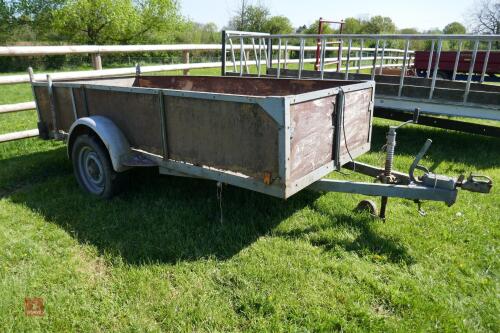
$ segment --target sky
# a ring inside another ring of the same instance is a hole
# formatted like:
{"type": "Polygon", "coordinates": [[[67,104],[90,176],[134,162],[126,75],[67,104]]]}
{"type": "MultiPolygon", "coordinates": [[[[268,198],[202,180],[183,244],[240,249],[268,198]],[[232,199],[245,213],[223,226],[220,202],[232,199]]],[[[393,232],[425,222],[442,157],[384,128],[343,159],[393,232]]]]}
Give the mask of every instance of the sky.
{"type": "MultiPolygon", "coordinates": [[[[349,17],[363,17],[381,15],[391,17],[399,29],[413,27],[423,31],[433,28],[442,28],[447,24],[454,21],[465,23],[467,10],[471,8],[475,1],[471,0],[414,0],[410,1],[378,0],[254,0],[253,3],[260,3],[270,8],[272,15],[282,15],[287,16],[295,27],[311,24],[321,16],[326,19],[337,20],[349,17]]],[[[184,16],[201,23],[215,22],[220,29],[225,26],[236,8],[240,0],[179,0],[184,16]]]]}

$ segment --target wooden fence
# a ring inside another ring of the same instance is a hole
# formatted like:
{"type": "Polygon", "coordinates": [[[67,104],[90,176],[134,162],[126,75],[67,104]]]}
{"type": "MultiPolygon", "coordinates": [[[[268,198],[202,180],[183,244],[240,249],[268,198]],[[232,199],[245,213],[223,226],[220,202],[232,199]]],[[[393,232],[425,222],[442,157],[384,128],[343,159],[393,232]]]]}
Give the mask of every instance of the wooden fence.
{"type": "MultiPolygon", "coordinates": [[[[190,52],[197,51],[221,52],[221,44],[172,44],[170,45],[109,45],[97,46],[87,45],[65,46],[0,46],[0,56],[14,56],[18,57],[27,56],[67,55],[72,54],[90,54],[94,70],[51,73],[51,77],[54,81],[58,80],[100,78],[136,74],[136,67],[106,69],[102,69],[102,55],[117,53],[158,52],[182,52],[183,63],[148,66],[141,67],[141,73],[181,70],[187,76],[190,69],[217,68],[222,67],[222,62],[190,63],[190,52]]],[[[355,52],[356,56],[350,57],[348,61],[357,62],[360,68],[370,68],[373,66],[361,66],[362,61],[373,61],[375,48],[357,48],[353,47],[350,51],[355,52]]],[[[0,115],[8,113],[32,110],[36,107],[34,100],[21,103],[0,105],[0,115]]],[[[24,131],[14,132],[0,135],[0,143],[37,136],[39,130],[34,129],[24,131]]],[[[28,74],[12,75],[0,76],[0,85],[27,83],[31,81],[28,74]]],[[[386,57],[387,64],[376,65],[383,67],[387,66],[396,67],[400,66],[399,61],[404,58],[398,55],[405,51],[397,49],[386,49],[386,52],[391,52],[396,55],[386,57]]],[[[33,80],[47,80],[47,74],[34,74],[33,80]]],[[[289,64],[297,64],[300,60],[291,58],[285,54],[289,64]]],[[[299,46],[289,46],[287,53],[299,51],[299,46]]],[[[316,46],[306,46],[304,50],[312,53],[316,51],[316,46]]],[[[304,59],[304,63],[313,63],[317,60],[313,57],[304,59]]],[[[244,53],[249,51],[254,47],[251,45],[243,45],[244,53]]],[[[256,65],[256,60],[248,60],[247,65],[256,65]]],[[[336,47],[326,48],[333,52],[338,51],[336,47]]],[[[226,66],[239,66],[230,62],[226,62],[226,66]]],[[[241,50],[240,45],[234,45],[234,50],[241,50]]],[[[277,46],[273,46],[273,51],[278,51],[277,46]]],[[[347,61],[347,57],[343,57],[342,61],[347,61]]],[[[278,60],[273,60],[274,64],[278,60]]]]}

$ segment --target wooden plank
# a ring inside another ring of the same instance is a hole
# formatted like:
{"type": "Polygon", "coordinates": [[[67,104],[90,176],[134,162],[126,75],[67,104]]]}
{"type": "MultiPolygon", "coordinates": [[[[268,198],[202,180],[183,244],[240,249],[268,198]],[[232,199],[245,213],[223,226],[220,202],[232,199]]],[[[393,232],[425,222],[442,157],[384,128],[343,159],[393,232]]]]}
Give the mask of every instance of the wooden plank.
{"type": "Polygon", "coordinates": [[[319,99],[291,105],[290,109],[291,125],[291,131],[290,180],[297,180],[331,161],[333,158],[332,154],[333,136],[333,119],[336,101],[336,96],[319,99]]]}
{"type": "Polygon", "coordinates": [[[342,133],[340,141],[340,158],[341,164],[357,157],[363,153],[369,150],[371,123],[372,114],[370,108],[371,97],[372,93],[371,89],[365,89],[345,94],[345,104],[344,119],[342,129],[341,128],[342,133]]]}
{"type": "Polygon", "coordinates": [[[48,92],[46,87],[40,87],[34,87],[34,92],[40,114],[41,121],[49,133],[53,130],[52,118],[50,108],[49,97],[48,92]]]}
{"type": "Polygon", "coordinates": [[[60,87],[53,87],[54,100],[54,104],[56,111],[56,119],[58,128],[68,132],[71,126],[75,119],[73,112],[73,106],[71,97],[70,88],[60,87]]]}
{"type": "MultiPolygon", "coordinates": [[[[88,88],[86,90],[89,116],[97,115],[106,117],[113,121],[123,133],[132,147],[136,148],[160,155],[162,154],[161,128],[160,116],[158,110],[159,108],[157,95],[153,94],[130,93],[124,92],[99,90],[88,88]]],[[[71,109],[68,109],[63,112],[72,113],[71,109]]]]}
{"type": "Polygon", "coordinates": [[[263,181],[265,176],[270,174],[271,179],[275,179],[278,175],[278,137],[279,129],[276,123],[259,105],[204,99],[196,99],[184,97],[164,96],[166,115],[166,130],[169,147],[169,157],[174,160],[182,161],[201,166],[202,165],[244,174],[263,181]]]}

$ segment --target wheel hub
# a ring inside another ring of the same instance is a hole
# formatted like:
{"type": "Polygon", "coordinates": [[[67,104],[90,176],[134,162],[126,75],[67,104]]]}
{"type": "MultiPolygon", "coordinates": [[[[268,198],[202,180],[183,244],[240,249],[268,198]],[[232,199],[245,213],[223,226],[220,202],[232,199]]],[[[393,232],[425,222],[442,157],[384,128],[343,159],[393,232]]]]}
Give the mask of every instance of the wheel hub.
{"type": "Polygon", "coordinates": [[[104,190],[105,184],[105,180],[103,166],[101,161],[97,153],[91,148],[91,147],[87,146],[82,148],[80,152],[78,157],[79,171],[80,176],[83,182],[89,191],[95,194],[101,194],[104,190]]]}

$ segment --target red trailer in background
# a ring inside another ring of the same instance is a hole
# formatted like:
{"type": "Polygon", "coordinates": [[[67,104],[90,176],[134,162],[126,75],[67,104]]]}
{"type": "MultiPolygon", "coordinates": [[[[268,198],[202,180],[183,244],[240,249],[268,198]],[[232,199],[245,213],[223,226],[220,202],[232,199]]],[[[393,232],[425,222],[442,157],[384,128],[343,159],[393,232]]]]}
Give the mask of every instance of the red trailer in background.
{"type": "MultiPolygon", "coordinates": [[[[437,77],[441,79],[452,79],[457,55],[457,51],[442,51],[440,55],[437,77]]],[[[414,65],[417,75],[421,77],[428,77],[427,72],[429,68],[429,63],[430,51],[415,51],[414,65]]],[[[462,51],[460,54],[457,65],[456,74],[456,79],[460,80],[465,78],[469,71],[473,55],[473,51],[462,51]]],[[[491,51],[488,58],[485,76],[487,76],[491,79],[495,79],[495,75],[500,73],[500,51],[491,51]]],[[[473,80],[480,80],[480,75],[482,74],[487,52],[485,51],[477,51],[476,59],[473,70],[473,80]]],[[[431,71],[428,76],[431,77],[436,63],[436,52],[433,52],[431,71]]]]}

